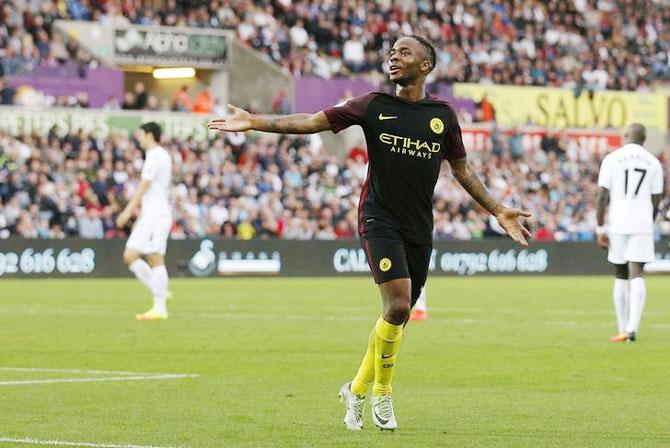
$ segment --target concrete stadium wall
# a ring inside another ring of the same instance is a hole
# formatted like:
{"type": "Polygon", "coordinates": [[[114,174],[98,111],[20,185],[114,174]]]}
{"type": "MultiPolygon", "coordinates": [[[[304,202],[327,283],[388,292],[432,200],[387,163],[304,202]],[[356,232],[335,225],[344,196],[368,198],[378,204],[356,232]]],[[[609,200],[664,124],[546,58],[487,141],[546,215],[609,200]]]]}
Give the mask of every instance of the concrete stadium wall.
{"type": "MultiPolygon", "coordinates": [[[[214,239],[169,241],[167,259],[168,272],[174,277],[257,276],[325,276],[370,275],[365,254],[357,241],[316,241],[258,240],[246,241],[214,239]]],[[[522,249],[503,238],[477,242],[457,242],[439,241],[435,243],[430,266],[430,275],[451,276],[497,275],[590,275],[611,274],[612,270],[605,260],[605,253],[593,243],[538,243],[522,249]]],[[[10,239],[0,241],[0,277],[20,278],[85,277],[132,277],[131,273],[122,265],[122,254],[125,242],[121,240],[90,240],[72,239],[59,241],[10,239]]],[[[651,270],[666,271],[670,261],[670,250],[666,243],[658,243],[657,262],[650,265],[651,270]]]]}
{"type": "Polygon", "coordinates": [[[260,113],[268,113],[272,111],[272,100],[282,88],[287,92],[289,98],[294,98],[293,78],[277,65],[256,51],[243,46],[234,41],[232,48],[232,60],[229,81],[231,87],[229,93],[229,102],[240,107],[246,107],[253,105],[260,113]]]}

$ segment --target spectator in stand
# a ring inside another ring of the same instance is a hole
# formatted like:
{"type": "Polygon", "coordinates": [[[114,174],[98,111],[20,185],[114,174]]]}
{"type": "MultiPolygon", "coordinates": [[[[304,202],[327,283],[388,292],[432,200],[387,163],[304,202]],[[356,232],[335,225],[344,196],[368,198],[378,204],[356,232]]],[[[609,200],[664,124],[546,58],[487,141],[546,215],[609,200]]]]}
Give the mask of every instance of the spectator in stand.
{"type": "Polygon", "coordinates": [[[196,96],[193,105],[193,112],[197,113],[206,114],[211,114],[213,109],[214,104],[214,100],[211,95],[209,89],[207,87],[196,96]]]}
{"type": "Polygon", "coordinates": [[[135,96],[132,92],[126,92],[124,95],[124,100],[122,104],[122,109],[127,110],[133,109],[134,108],[136,103],[135,96]]]}
{"type": "Polygon", "coordinates": [[[365,66],[365,50],[364,43],[361,41],[357,31],[343,44],[342,54],[345,66],[353,72],[360,72],[365,66]]]}
{"type": "Polygon", "coordinates": [[[548,132],[542,137],[541,147],[547,154],[554,153],[557,157],[562,158],[564,157],[566,152],[565,143],[565,138],[561,136],[561,134],[557,132],[548,132]]]}
{"type": "Polygon", "coordinates": [[[16,88],[9,86],[5,78],[0,77],[0,105],[14,105],[16,93],[16,88]]]}
{"type": "Polygon", "coordinates": [[[175,94],[172,104],[172,111],[189,111],[192,109],[191,98],[188,92],[188,85],[183,85],[175,94]]]}
{"type": "Polygon", "coordinates": [[[516,127],[511,129],[509,133],[509,140],[510,154],[513,160],[517,161],[523,158],[525,153],[523,139],[523,134],[520,133],[516,127]]]}
{"type": "Polygon", "coordinates": [[[148,94],[146,90],[146,85],[142,82],[136,82],[134,89],[134,103],[132,109],[137,110],[142,110],[146,108],[148,100],[148,94]]]}
{"type": "MultiPolygon", "coordinates": [[[[195,238],[214,233],[229,238],[331,239],[356,237],[358,201],[366,178],[366,152],[361,149],[352,150],[349,157],[339,160],[328,154],[322,143],[310,136],[287,136],[229,133],[206,142],[187,138],[166,139],[162,144],[174,160],[172,200],[175,221],[172,232],[174,238],[195,238]]],[[[104,138],[81,131],[69,131],[54,126],[50,131],[12,137],[0,129],[0,237],[19,236],[30,238],[77,236],[113,238],[124,235],[112,227],[115,217],[137,188],[142,164],[135,139],[114,131],[104,138]]],[[[561,136],[552,136],[564,150],[547,151],[528,142],[519,158],[514,155],[512,143],[520,134],[500,132],[496,137],[499,150],[470,151],[471,162],[495,197],[512,206],[519,206],[521,197],[535,218],[529,223],[543,240],[590,240],[594,238],[595,220],[594,202],[597,171],[603,153],[561,136]]],[[[501,235],[494,219],[490,221],[456,183],[445,165],[435,188],[435,238],[468,240],[501,235]]],[[[670,221],[659,226],[658,230],[670,235],[670,221]]],[[[664,216],[669,204],[667,200],[662,204],[660,216],[664,216]]]]}
{"type": "Polygon", "coordinates": [[[490,122],[495,121],[495,110],[493,104],[489,100],[486,94],[484,94],[481,101],[477,104],[478,110],[477,108],[478,120],[476,121],[485,122],[490,122]]]}
{"type": "Polygon", "coordinates": [[[102,239],[104,236],[103,222],[100,218],[100,212],[95,208],[91,208],[86,211],[78,218],[79,236],[86,239],[102,239]]]}
{"type": "Polygon", "coordinates": [[[75,96],[75,98],[74,107],[83,108],[89,108],[90,106],[88,94],[85,92],[78,92],[75,96]]]}
{"type": "Polygon", "coordinates": [[[110,95],[107,100],[104,104],[102,108],[105,110],[112,111],[120,110],[121,106],[116,96],[112,95],[110,95]]]}
{"type": "Polygon", "coordinates": [[[291,102],[285,89],[280,89],[277,95],[273,98],[272,105],[272,111],[274,114],[283,115],[291,114],[292,112],[291,102]]]}
{"type": "Polygon", "coordinates": [[[313,75],[328,78],[353,72],[379,83],[384,82],[378,71],[387,69],[384,62],[390,43],[395,35],[424,34],[436,45],[437,62],[432,81],[459,81],[519,85],[540,85],[584,89],[591,92],[605,88],[619,90],[651,89],[670,80],[668,49],[670,11],[661,0],[594,0],[560,1],[514,0],[392,2],[384,0],[357,2],[267,2],[216,0],[205,2],[185,2],[167,0],[158,12],[154,0],[108,0],[99,2],[46,0],[38,5],[33,2],[3,2],[0,16],[0,65],[5,75],[28,72],[38,64],[55,64],[72,59],[85,68],[98,63],[70,41],[66,46],[59,35],[50,29],[54,18],[99,21],[106,24],[145,24],[234,30],[242,43],[262,52],[296,76],[313,75]]]}

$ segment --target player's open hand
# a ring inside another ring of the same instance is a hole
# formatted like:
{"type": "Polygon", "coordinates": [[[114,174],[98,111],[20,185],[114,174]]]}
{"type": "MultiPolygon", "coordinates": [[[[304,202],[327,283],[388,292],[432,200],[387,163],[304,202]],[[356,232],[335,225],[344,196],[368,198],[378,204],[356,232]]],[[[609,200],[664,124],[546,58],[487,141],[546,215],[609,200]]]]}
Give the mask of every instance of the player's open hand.
{"type": "Polygon", "coordinates": [[[121,212],[117,218],[116,223],[116,224],[118,228],[123,229],[129,221],[131,217],[131,215],[129,211],[124,210],[122,213],[121,212]]]}
{"type": "Polygon", "coordinates": [[[607,249],[609,245],[609,239],[607,234],[603,233],[604,234],[598,234],[597,237],[597,242],[600,247],[604,249],[607,249]]]}
{"type": "Polygon", "coordinates": [[[532,238],[532,234],[521,223],[519,218],[523,217],[527,218],[533,216],[529,212],[516,209],[503,208],[496,216],[496,219],[512,240],[523,246],[528,246],[528,240],[532,238]]]}
{"type": "Polygon", "coordinates": [[[246,111],[229,104],[228,108],[230,115],[226,117],[215,118],[210,121],[207,126],[209,130],[215,131],[238,132],[244,132],[252,129],[251,119],[252,115],[246,111]]]}

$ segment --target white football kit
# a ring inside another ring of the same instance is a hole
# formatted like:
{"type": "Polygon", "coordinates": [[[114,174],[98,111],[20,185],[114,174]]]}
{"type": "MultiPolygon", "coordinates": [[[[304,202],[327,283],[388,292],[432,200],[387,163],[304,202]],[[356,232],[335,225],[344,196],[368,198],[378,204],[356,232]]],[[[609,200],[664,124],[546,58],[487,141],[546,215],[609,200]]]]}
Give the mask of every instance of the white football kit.
{"type": "Polygon", "coordinates": [[[151,181],[150,186],[142,198],[140,216],[134,226],[125,247],[139,251],[142,255],[153,254],[165,255],[168,238],[172,223],[172,214],[170,202],[170,190],[172,171],[172,161],[170,155],[164,148],[157,146],[147,151],[141,174],[141,179],[151,181]]]}
{"type": "Polygon", "coordinates": [[[650,262],[654,260],[653,215],[652,195],[663,193],[663,170],[660,161],[641,146],[633,143],[624,146],[606,156],[601,165],[598,180],[598,186],[606,188],[609,192],[608,232],[609,240],[608,261],[614,264],[625,264],[629,262],[650,262]]]}

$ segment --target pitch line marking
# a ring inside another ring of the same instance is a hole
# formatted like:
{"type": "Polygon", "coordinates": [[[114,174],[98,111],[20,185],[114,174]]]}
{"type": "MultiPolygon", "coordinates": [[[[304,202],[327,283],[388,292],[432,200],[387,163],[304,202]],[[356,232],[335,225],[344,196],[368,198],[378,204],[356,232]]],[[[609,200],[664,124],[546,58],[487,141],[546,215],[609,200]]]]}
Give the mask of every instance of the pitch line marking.
{"type": "Polygon", "coordinates": [[[89,377],[77,378],[52,378],[29,380],[16,380],[0,381],[0,386],[9,386],[28,385],[43,384],[66,383],[108,382],[117,381],[167,380],[189,378],[196,378],[201,375],[195,374],[185,374],[151,373],[128,372],[97,370],[67,369],[37,368],[0,367],[0,371],[31,372],[48,372],[97,374],[102,375],[117,375],[115,376],[89,377]]]}
{"type": "Polygon", "coordinates": [[[39,440],[31,438],[20,438],[0,437],[0,444],[6,443],[25,444],[39,445],[56,446],[84,447],[95,448],[179,448],[177,447],[147,445],[125,444],[94,443],[92,442],[73,442],[54,440],[39,440]]]}
{"type": "Polygon", "coordinates": [[[131,375],[135,376],[140,375],[162,375],[162,373],[152,373],[132,372],[122,371],[100,370],[72,369],[48,368],[36,368],[14,367],[0,367],[0,371],[32,372],[45,372],[68,373],[77,373],[118,375],[131,375]]]}
{"type": "Polygon", "coordinates": [[[198,377],[199,375],[180,375],[162,375],[140,376],[130,376],[108,377],[74,378],[52,379],[30,380],[4,381],[0,381],[0,386],[27,385],[42,384],[65,383],[107,382],[120,381],[161,380],[191,378],[198,377]]]}

